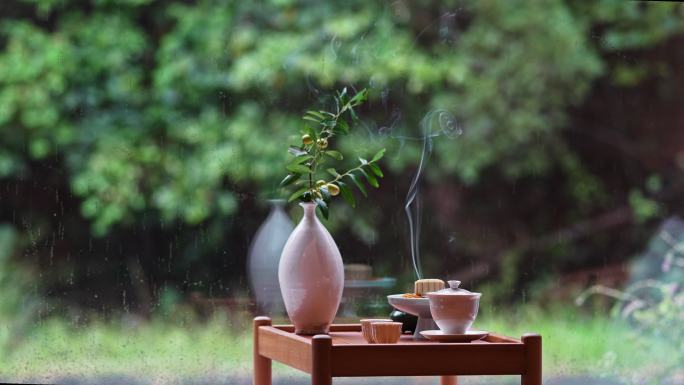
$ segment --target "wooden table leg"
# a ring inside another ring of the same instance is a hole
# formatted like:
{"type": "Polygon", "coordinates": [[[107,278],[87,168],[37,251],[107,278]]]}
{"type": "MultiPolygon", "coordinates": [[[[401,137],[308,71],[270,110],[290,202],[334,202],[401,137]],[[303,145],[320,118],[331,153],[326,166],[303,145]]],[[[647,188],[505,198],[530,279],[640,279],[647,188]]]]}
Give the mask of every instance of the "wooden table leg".
{"type": "Polygon", "coordinates": [[[457,376],[441,376],[440,381],[440,385],[457,385],[458,379],[457,381],[457,376]]]}
{"type": "Polygon", "coordinates": [[[523,334],[521,341],[525,344],[526,358],[526,372],[521,377],[521,385],[541,385],[542,381],[542,340],[540,335],[536,334],[523,334]]]}
{"type": "Polygon", "coordinates": [[[267,317],[256,317],[253,321],[253,385],[272,385],[272,369],[271,360],[260,355],[258,351],[259,345],[258,330],[259,326],[271,326],[271,319],[267,317]]]}
{"type": "Polygon", "coordinates": [[[332,385],[331,360],[332,338],[328,335],[315,335],[312,339],[312,364],[311,381],[312,385],[332,385]]]}

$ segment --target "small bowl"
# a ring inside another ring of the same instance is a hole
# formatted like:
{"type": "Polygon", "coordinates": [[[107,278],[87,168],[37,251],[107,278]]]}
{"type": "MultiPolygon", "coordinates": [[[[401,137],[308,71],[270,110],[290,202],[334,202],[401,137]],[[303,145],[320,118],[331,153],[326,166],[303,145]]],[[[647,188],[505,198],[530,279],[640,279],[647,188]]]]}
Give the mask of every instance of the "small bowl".
{"type": "Polygon", "coordinates": [[[481,294],[467,291],[459,288],[460,281],[449,281],[450,288],[436,292],[426,293],[429,300],[430,310],[433,318],[440,330],[447,334],[464,334],[470,327],[476,318],[478,311],[481,294]]]}
{"type": "Polygon", "coordinates": [[[394,294],[387,297],[390,305],[396,309],[418,317],[414,335],[414,340],[422,340],[426,339],[419,331],[435,329],[438,327],[433,320],[430,310],[429,298],[404,298],[402,294],[394,294]]]}
{"type": "Polygon", "coordinates": [[[368,343],[375,343],[372,332],[371,324],[377,322],[392,322],[392,319],[361,319],[360,321],[361,325],[361,329],[362,335],[368,343]]]}
{"type": "Polygon", "coordinates": [[[370,324],[372,332],[374,343],[385,344],[392,344],[397,343],[401,335],[402,323],[398,322],[374,322],[370,324]]]}

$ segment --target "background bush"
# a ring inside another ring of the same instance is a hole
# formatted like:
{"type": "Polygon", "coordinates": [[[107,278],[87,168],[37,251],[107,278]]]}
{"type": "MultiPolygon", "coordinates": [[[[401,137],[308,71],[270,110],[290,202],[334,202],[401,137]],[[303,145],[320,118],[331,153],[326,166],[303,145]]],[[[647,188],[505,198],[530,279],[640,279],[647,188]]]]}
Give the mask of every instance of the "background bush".
{"type": "Polygon", "coordinates": [[[20,246],[10,260],[32,271],[36,293],[54,305],[100,309],[104,315],[124,309],[146,313],[158,307],[160,292],[200,290],[212,296],[240,295],[245,290],[244,261],[249,240],[266,213],[264,198],[278,196],[277,184],[284,174],[285,143],[296,141],[302,111],[325,100],[325,94],[344,86],[370,89],[370,101],[362,112],[363,125],[340,145],[363,156],[387,145],[388,181],[355,213],[343,208],[330,225],[348,262],[371,262],[379,273],[411,277],[403,207],[406,190],[421,154],[420,121],[429,111],[444,110],[451,116],[430,128],[437,136],[422,190],[425,214],[423,250],[426,271],[465,276],[470,285],[485,284],[502,299],[516,298],[531,287],[542,287],[562,272],[623,261],[638,252],[658,219],[681,211],[682,158],[679,145],[684,143],[678,111],[684,77],[682,5],[610,1],[583,2],[552,0],[540,5],[524,1],[312,2],[287,0],[256,2],[117,0],[69,1],[9,0],[0,4],[0,222],[16,231],[20,246]],[[443,133],[455,123],[464,133],[454,139],[443,133]]]}

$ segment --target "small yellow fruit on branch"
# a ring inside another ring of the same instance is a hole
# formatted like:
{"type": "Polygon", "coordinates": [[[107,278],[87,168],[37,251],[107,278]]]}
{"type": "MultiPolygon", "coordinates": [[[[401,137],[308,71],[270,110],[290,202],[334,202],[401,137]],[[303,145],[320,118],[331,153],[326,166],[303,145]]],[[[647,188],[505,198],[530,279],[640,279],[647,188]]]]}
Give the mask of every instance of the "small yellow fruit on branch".
{"type": "Polygon", "coordinates": [[[340,193],[340,189],[336,184],[330,183],[326,185],[326,187],[328,191],[332,196],[336,196],[340,193]]]}

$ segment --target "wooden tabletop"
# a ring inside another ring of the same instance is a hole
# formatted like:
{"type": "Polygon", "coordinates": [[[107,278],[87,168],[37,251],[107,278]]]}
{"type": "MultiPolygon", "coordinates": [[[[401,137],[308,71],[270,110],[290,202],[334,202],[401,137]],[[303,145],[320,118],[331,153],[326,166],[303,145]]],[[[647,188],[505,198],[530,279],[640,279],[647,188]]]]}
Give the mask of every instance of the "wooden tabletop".
{"type": "MultiPolygon", "coordinates": [[[[331,337],[333,346],[342,345],[371,345],[362,337],[360,324],[333,324],[328,335],[331,337]]],[[[441,342],[426,340],[415,340],[412,334],[403,334],[397,344],[384,344],[387,345],[402,345],[406,344],[417,345],[471,344],[506,343],[521,344],[521,340],[505,336],[490,333],[488,336],[482,339],[470,342],[441,342]]],[[[291,334],[283,337],[295,338],[299,337],[310,341],[314,336],[298,336],[294,334],[294,327],[291,325],[273,325],[272,328],[291,334]]]]}

